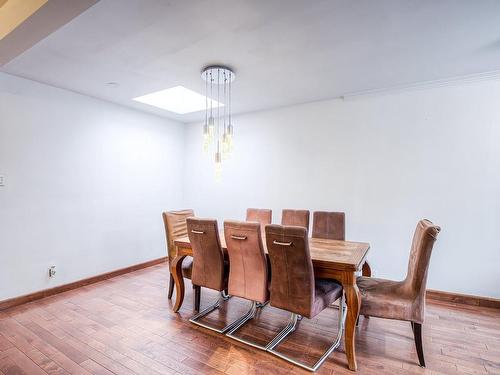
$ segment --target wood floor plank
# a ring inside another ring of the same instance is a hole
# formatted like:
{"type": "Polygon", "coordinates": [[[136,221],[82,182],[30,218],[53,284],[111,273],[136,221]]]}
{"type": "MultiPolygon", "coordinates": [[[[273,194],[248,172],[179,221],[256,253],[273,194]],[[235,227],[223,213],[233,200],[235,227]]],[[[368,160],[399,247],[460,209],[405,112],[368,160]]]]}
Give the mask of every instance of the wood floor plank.
{"type": "MultiPolygon", "coordinates": [[[[23,374],[101,374],[105,375],[214,374],[310,374],[304,370],[269,354],[189,323],[188,319],[193,313],[189,281],[186,279],[188,297],[178,315],[172,312],[172,302],[166,298],[169,274],[167,265],[159,265],[0,312],[0,375],[23,374]]],[[[424,349],[427,365],[426,370],[419,367],[410,325],[406,322],[361,318],[357,333],[358,374],[366,375],[393,374],[500,374],[500,311],[495,309],[438,302],[428,303],[424,327],[424,349]]],[[[280,346],[280,350],[313,363],[335,336],[338,313],[337,309],[328,309],[312,320],[303,319],[296,332],[280,346]]],[[[237,333],[248,339],[266,343],[287,323],[287,313],[268,306],[251,322],[237,333]]],[[[248,307],[248,302],[233,297],[223,307],[206,318],[206,322],[222,325],[242,315],[248,307]]],[[[353,374],[348,368],[343,343],[319,369],[318,374],[353,374]]],[[[202,306],[206,306],[218,296],[214,291],[202,290],[202,306]]]]}
{"type": "Polygon", "coordinates": [[[12,347],[13,347],[13,345],[0,331],[0,352],[4,351],[12,347]]]}
{"type": "Polygon", "coordinates": [[[89,358],[107,368],[120,374],[128,375],[137,374],[144,374],[159,375],[160,373],[136,361],[111,347],[92,338],[92,335],[88,335],[79,330],[81,324],[72,324],[69,322],[60,322],[59,326],[67,332],[69,336],[66,336],[65,340],[80,351],[87,354],[89,358]]]}
{"type": "Polygon", "coordinates": [[[62,339],[58,338],[50,332],[41,327],[36,323],[29,323],[24,326],[29,329],[45,342],[49,343],[52,346],[69,358],[74,362],[80,364],[88,358],[86,356],[74,348],[62,339]]]}
{"type": "Polygon", "coordinates": [[[87,370],[93,374],[98,375],[115,375],[114,373],[108,370],[104,367],[102,366],[90,359],[88,359],[81,363],[82,367],[86,368],[87,370]]]}
{"type": "Polygon", "coordinates": [[[23,338],[31,345],[53,361],[54,362],[68,372],[74,374],[83,374],[87,375],[90,373],[87,371],[51,345],[48,342],[44,341],[27,328],[22,325],[14,319],[3,322],[0,321],[0,328],[5,327],[9,329],[3,334],[11,332],[23,338]]]}
{"type": "Polygon", "coordinates": [[[0,357],[0,364],[3,360],[7,360],[7,367],[0,365],[1,370],[7,374],[12,373],[16,373],[20,371],[23,373],[35,375],[48,375],[28,357],[22,352],[18,348],[13,347],[4,351],[3,351],[0,357]]]}
{"type": "Polygon", "coordinates": [[[0,370],[3,374],[8,375],[29,375],[29,373],[27,373],[20,368],[11,358],[7,357],[0,357],[0,370]]]}
{"type": "Polygon", "coordinates": [[[2,328],[13,346],[17,347],[21,351],[47,373],[53,375],[66,375],[68,374],[65,370],[52,360],[44,354],[31,345],[29,341],[22,336],[17,333],[15,328],[5,328],[5,325],[0,324],[0,331],[2,328]]]}

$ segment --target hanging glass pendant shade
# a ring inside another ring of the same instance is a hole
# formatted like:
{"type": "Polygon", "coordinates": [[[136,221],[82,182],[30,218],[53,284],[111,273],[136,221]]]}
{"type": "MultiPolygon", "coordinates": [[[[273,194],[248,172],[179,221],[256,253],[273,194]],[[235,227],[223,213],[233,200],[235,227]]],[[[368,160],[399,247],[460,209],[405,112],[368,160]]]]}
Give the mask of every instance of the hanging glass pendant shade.
{"type": "Polygon", "coordinates": [[[233,149],[233,142],[234,128],[232,122],[232,110],[231,106],[232,92],[232,83],[235,78],[234,72],[227,67],[215,65],[204,68],[201,74],[205,84],[206,109],[205,120],[203,126],[203,150],[205,154],[213,154],[215,165],[215,172],[216,180],[221,179],[222,167],[222,162],[231,156],[233,149]]]}

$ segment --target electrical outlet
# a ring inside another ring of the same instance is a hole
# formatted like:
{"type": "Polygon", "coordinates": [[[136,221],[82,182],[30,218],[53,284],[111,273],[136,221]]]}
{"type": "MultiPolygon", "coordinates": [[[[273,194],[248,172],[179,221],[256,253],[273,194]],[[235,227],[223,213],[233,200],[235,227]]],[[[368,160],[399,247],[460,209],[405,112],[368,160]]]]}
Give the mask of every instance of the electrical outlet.
{"type": "Polygon", "coordinates": [[[0,186],[5,186],[5,177],[4,175],[0,175],[0,186]]]}
{"type": "Polygon", "coordinates": [[[56,273],[56,266],[54,265],[50,267],[49,266],[48,274],[50,278],[51,278],[55,277],[56,273]]]}

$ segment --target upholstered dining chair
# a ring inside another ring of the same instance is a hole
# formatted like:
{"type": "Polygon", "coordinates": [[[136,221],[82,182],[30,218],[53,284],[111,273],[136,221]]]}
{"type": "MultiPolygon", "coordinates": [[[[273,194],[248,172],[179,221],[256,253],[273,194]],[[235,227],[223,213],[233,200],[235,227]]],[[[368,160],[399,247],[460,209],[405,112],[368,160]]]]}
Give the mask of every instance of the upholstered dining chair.
{"type": "MultiPolygon", "coordinates": [[[[169,265],[169,269],[170,269],[172,262],[176,255],[176,249],[174,243],[174,241],[180,238],[188,236],[187,229],[186,218],[194,216],[194,212],[191,208],[186,210],[174,211],[168,211],[162,213],[165,229],[167,244],[167,249],[169,265]]],[[[193,259],[192,257],[187,257],[183,260],[182,267],[182,273],[185,278],[191,279],[193,259]]],[[[199,311],[200,292],[200,288],[194,288],[194,295],[193,293],[195,310],[199,311]]],[[[175,283],[171,271],[170,271],[168,299],[172,298],[173,291],[175,283]]]]}
{"type": "Polygon", "coordinates": [[[239,321],[237,325],[229,331],[226,335],[241,342],[248,344],[257,348],[265,350],[265,347],[236,336],[236,331],[247,322],[255,317],[258,308],[264,307],[269,300],[269,284],[268,259],[265,253],[262,238],[261,225],[257,222],[224,221],[224,232],[230,264],[228,290],[230,295],[246,299],[252,302],[250,309],[239,321]]]}
{"type": "Polygon", "coordinates": [[[309,225],[310,213],[308,210],[304,210],[282,209],[282,217],[281,224],[289,226],[299,226],[304,227],[309,231],[309,225]]]}
{"type": "Polygon", "coordinates": [[[338,240],[345,241],[345,212],[335,212],[315,211],[313,214],[313,220],[312,237],[316,238],[338,240]]]}
{"type": "Polygon", "coordinates": [[[264,209],[248,208],[246,212],[246,221],[259,222],[262,226],[262,227],[266,225],[267,224],[271,224],[272,222],[272,210],[270,209],[264,209]]]}
{"type": "Polygon", "coordinates": [[[271,306],[291,312],[290,322],[267,346],[268,351],[286,360],[302,367],[310,371],[316,371],[326,359],[339,345],[343,332],[346,313],[345,300],[342,286],[337,282],[332,280],[316,279],[314,275],[314,271],[309,249],[307,228],[292,226],[266,225],[266,242],[271,264],[271,277],[270,302],[271,306]],[[298,321],[304,317],[313,318],[338,299],[340,299],[338,334],[334,342],[312,367],[279,352],[275,348],[291,333],[296,329],[298,321]]]}
{"type": "MultiPolygon", "coordinates": [[[[315,238],[327,239],[345,241],[345,212],[335,212],[315,211],[313,214],[313,222],[312,237],[315,238]]],[[[369,263],[365,261],[362,267],[362,276],[371,276],[371,269],[369,263]]]]}
{"type": "Polygon", "coordinates": [[[229,263],[225,256],[220,242],[218,226],[216,219],[203,219],[191,217],[187,219],[187,229],[189,238],[193,252],[193,262],[191,280],[195,288],[205,287],[220,292],[220,297],[212,304],[190,318],[190,322],[220,333],[225,333],[238,323],[238,320],[231,323],[221,329],[210,326],[199,321],[203,317],[216,309],[220,307],[221,303],[228,300],[230,297],[227,293],[229,267],[229,263]]]}
{"type": "Polygon", "coordinates": [[[396,281],[366,277],[358,277],[357,282],[362,298],[360,314],[389,319],[409,321],[413,331],[417,354],[419,359],[420,366],[425,367],[425,362],[422,341],[422,325],[424,321],[425,309],[425,295],[428,270],[433,246],[441,229],[430,221],[425,219],[418,222],[413,238],[410,254],[407,275],[403,281],[396,281]]]}

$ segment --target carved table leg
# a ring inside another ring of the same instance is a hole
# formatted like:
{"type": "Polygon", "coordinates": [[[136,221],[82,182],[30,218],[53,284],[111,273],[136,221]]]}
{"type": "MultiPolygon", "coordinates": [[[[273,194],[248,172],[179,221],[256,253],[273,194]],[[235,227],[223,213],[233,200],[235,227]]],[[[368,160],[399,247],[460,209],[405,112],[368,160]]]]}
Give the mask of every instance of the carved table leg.
{"type": "Polygon", "coordinates": [[[350,282],[346,282],[343,286],[346,294],[348,309],[345,330],[345,348],[348,364],[350,370],[356,371],[357,367],[355,349],[355,336],[356,322],[358,318],[361,305],[361,298],[360,293],[355,281],[355,275],[352,275],[350,282]]]}
{"type": "Polygon", "coordinates": [[[184,297],[185,289],[184,281],[182,273],[182,262],[186,255],[177,255],[174,259],[172,263],[171,270],[175,283],[176,289],[176,294],[175,303],[173,309],[174,312],[178,312],[183,302],[184,297]]]}

